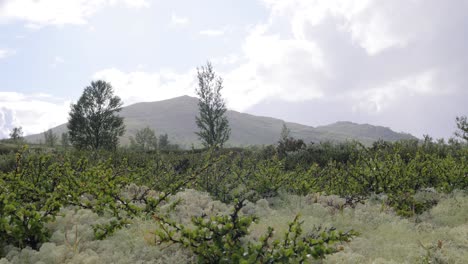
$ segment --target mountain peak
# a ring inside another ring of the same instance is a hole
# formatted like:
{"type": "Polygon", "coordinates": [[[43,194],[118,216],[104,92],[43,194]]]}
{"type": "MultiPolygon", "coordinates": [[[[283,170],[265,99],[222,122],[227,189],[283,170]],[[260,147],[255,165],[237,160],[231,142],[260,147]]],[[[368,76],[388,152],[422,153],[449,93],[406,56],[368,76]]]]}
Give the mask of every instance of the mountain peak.
{"type": "Polygon", "coordinates": [[[180,96],[171,98],[154,101],[144,102],[139,102],[132,105],[143,104],[151,104],[156,103],[156,104],[160,103],[169,102],[177,102],[186,101],[184,102],[191,101],[197,101],[198,103],[198,98],[187,95],[184,95],[180,96]]]}
{"type": "Polygon", "coordinates": [[[191,96],[187,95],[183,95],[181,96],[180,96],[168,99],[166,100],[198,100],[198,98],[196,97],[191,96]]]}
{"type": "Polygon", "coordinates": [[[198,101],[198,98],[196,97],[191,96],[187,95],[184,95],[180,96],[168,99],[162,100],[160,101],[198,101]]]}
{"type": "MultiPolygon", "coordinates": [[[[362,125],[346,121],[342,121],[326,126],[314,127],[293,123],[289,123],[279,119],[252,115],[228,110],[227,115],[232,133],[227,145],[232,146],[263,145],[276,144],[279,138],[283,124],[287,123],[291,131],[291,135],[307,142],[334,141],[357,140],[367,145],[379,139],[391,141],[415,137],[409,135],[395,132],[390,129],[366,124],[362,125]]],[[[199,130],[194,119],[198,113],[198,98],[186,95],[159,101],[138,103],[124,107],[119,114],[124,117],[126,128],[126,133],[121,139],[122,146],[128,144],[130,136],[134,136],[137,131],[146,127],[153,128],[158,135],[167,133],[171,141],[187,148],[193,144],[197,147],[200,143],[195,132],[199,130]]],[[[29,142],[36,142],[43,141],[43,134],[38,134],[26,137],[29,142]]],[[[67,131],[66,123],[51,130],[58,135],[67,131]]]]}

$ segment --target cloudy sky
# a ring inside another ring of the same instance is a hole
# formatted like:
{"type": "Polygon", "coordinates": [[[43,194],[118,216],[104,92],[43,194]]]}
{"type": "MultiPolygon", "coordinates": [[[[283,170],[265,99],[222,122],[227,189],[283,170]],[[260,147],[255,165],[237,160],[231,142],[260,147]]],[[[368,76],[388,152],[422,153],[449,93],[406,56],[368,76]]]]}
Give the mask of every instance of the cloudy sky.
{"type": "Polygon", "coordinates": [[[194,95],[196,67],[210,60],[224,80],[225,88],[223,92],[229,108],[258,115],[270,116],[314,126],[327,124],[342,120],[388,126],[395,130],[408,132],[418,137],[428,134],[436,138],[450,137],[455,129],[455,116],[468,115],[468,0],[257,0],[171,0],[0,0],[0,138],[6,137],[13,126],[22,126],[26,134],[37,133],[66,122],[71,103],[76,101],[91,80],[100,79],[110,81],[127,106],[136,102],[161,100],[183,95],[194,95]]]}

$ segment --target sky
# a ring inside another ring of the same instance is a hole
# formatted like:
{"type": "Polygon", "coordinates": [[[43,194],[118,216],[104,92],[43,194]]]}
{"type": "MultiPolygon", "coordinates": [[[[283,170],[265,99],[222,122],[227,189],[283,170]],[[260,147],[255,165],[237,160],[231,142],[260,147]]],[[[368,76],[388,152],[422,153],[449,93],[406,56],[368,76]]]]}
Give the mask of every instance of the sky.
{"type": "Polygon", "coordinates": [[[229,109],[315,126],[345,121],[385,126],[399,132],[408,132],[420,138],[427,134],[435,138],[450,138],[456,129],[455,117],[468,114],[468,0],[235,0],[162,1],[156,0],[0,0],[0,138],[6,138],[13,127],[22,126],[26,135],[42,132],[67,121],[70,104],[76,102],[84,89],[93,80],[101,79],[110,82],[126,105],[146,101],[157,101],[183,95],[195,95],[197,68],[211,61],[217,74],[224,79],[223,95],[229,109]]]}

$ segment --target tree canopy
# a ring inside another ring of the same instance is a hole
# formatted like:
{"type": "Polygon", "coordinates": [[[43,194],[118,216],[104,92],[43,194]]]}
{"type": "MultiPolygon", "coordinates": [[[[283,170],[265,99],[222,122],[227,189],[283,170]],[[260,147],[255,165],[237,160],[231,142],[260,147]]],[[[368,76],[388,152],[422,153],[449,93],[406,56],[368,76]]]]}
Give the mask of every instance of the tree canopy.
{"type": "Polygon", "coordinates": [[[118,145],[119,136],[124,134],[125,128],[122,117],[118,116],[117,113],[120,112],[123,104],[121,100],[118,96],[114,96],[114,92],[111,84],[101,80],[91,82],[91,85],[86,87],[80,98],[76,104],[72,104],[68,122],[69,138],[72,145],[79,149],[90,149],[94,150],[101,149],[115,149],[118,145]]]}
{"type": "Polygon", "coordinates": [[[45,144],[50,147],[54,147],[56,144],[58,140],[58,138],[56,134],[50,129],[44,132],[44,136],[45,144]]]}
{"type": "Polygon", "coordinates": [[[199,132],[196,132],[205,147],[222,147],[229,138],[231,132],[226,114],[227,109],[224,100],[221,95],[221,91],[223,87],[223,81],[221,77],[217,77],[210,62],[208,62],[207,65],[197,69],[198,85],[196,92],[199,98],[198,107],[199,105],[199,116],[196,117],[196,123],[199,128],[199,132]]]}
{"type": "Polygon", "coordinates": [[[10,139],[14,142],[20,142],[24,140],[23,135],[23,131],[21,126],[19,127],[14,127],[10,133],[10,139]]]}
{"type": "Polygon", "coordinates": [[[456,136],[461,138],[468,142],[468,124],[467,117],[465,116],[459,116],[461,117],[456,117],[456,122],[458,130],[455,133],[456,136]]]}
{"type": "Polygon", "coordinates": [[[131,137],[130,138],[130,144],[132,148],[145,151],[154,150],[158,149],[158,138],[157,138],[154,130],[148,127],[145,127],[145,128],[138,130],[135,135],[135,138],[131,137]]]}

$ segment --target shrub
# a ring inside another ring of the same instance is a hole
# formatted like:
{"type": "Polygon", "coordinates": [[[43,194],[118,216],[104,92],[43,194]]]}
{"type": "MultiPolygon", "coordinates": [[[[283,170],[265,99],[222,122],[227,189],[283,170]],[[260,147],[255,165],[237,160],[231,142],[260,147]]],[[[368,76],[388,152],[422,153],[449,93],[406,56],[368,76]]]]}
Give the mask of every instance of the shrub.
{"type": "Polygon", "coordinates": [[[192,218],[193,229],[177,223],[164,217],[154,216],[160,227],[156,232],[161,242],[168,242],[178,244],[190,249],[198,258],[199,263],[301,263],[309,258],[322,259],[327,255],[337,251],[332,245],[337,242],[348,241],[358,233],[351,231],[346,233],[338,232],[333,228],[325,229],[317,228],[303,236],[302,223],[297,215],[290,225],[283,239],[272,241],[274,230],[270,227],[265,235],[260,239],[259,243],[244,243],[243,239],[249,234],[249,226],[259,220],[256,216],[241,216],[241,210],[244,206],[244,199],[235,202],[232,214],[212,216],[208,218],[204,215],[192,218]]]}

